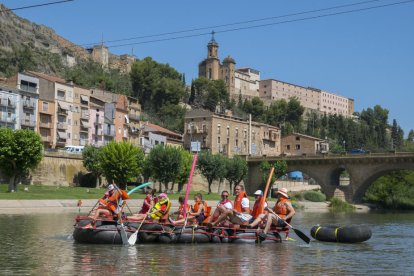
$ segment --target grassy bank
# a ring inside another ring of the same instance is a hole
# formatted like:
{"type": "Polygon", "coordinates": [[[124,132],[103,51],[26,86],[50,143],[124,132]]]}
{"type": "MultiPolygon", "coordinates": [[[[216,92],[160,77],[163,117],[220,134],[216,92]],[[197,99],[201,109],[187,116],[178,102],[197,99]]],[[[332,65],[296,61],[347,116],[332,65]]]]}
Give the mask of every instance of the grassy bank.
{"type": "MultiPolygon", "coordinates": [[[[103,188],[98,189],[94,188],[74,187],[43,186],[37,185],[32,185],[28,186],[24,185],[19,185],[17,191],[13,193],[8,193],[8,184],[0,184],[0,200],[6,200],[4,199],[15,200],[25,200],[60,199],[96,199],[100,197],[107,191],[103,188]],[[28,191],[24,191],[24,187],[28,187],[28,191]]],[[[209,195],[205,192],[201,192],[204,200],[219,200],[220,196],[214,193],[209,195]]],[[[142,199],[146,196],[140,191],[131,194],[131,199],[142,199]]],[[[184,194],[174,193],[176,194],[169,194],[170,199],[178,199],[179,196],[184,194]]],[[[190,199],[192,200],[196,192],[190,192],[190,199]]]]}

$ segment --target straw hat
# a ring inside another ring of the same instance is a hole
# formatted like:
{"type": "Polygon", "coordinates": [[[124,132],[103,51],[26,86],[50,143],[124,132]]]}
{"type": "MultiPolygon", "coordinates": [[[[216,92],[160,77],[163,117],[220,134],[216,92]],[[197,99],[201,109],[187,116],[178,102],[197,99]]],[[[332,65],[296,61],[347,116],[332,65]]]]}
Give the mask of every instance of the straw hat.
{"type": "Polygon", "coordinates": [[[282,195],[283,196],[287,198],[289,198],[287,189],[285,188],[279,188],[277,192],[277,193],[282,195]]]}

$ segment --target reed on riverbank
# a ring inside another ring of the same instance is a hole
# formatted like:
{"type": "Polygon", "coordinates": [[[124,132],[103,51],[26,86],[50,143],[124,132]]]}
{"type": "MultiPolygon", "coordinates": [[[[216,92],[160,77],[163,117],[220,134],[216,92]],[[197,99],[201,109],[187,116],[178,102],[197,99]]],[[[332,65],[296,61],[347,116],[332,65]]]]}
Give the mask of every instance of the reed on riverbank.
{"type": "Polygon", "coordinates": [[[330,204],[328,205],[331,209],[331,211],[336,212],[348,212],[353,211],[357,208],[356,207],[346,202],[341,200],[342,199],[336,198],[335,197],[330,200],[330,204]]]}

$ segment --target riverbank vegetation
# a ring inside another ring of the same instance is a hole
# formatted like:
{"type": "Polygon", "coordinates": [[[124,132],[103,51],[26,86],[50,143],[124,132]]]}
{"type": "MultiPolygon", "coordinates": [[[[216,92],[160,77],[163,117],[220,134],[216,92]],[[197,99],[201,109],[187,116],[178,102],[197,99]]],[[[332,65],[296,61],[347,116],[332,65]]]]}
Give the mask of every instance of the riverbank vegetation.
{"type": "Polygon", "coordinates": [[[377,179],[368,189],[364,197],[364,200],[369,203],[372,203],[385,209],[401,209],[414,210],[414,171],[395,171],[388,174],[377,179]]]}
{"type": "Polygon", "coordinates": [[[356,207],[338,198],[333,197],[335,198],[330,199],[330,202],[328,206],[332,209],[329,209],[334,212],[340,212],[353,211],[357,208],[356,207]]]}

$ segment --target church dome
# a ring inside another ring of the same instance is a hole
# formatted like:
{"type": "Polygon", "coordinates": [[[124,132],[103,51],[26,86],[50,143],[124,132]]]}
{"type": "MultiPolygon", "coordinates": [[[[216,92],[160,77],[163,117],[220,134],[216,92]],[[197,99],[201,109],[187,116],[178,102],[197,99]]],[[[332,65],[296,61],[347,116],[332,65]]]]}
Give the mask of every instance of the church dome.
{"type": "Polygon", "coordinates": [[[231,63],[236,64],[235,60],[231,56],[227,56],[225,59],[224,57],[223,64],[226,63],[231,63]]]}

